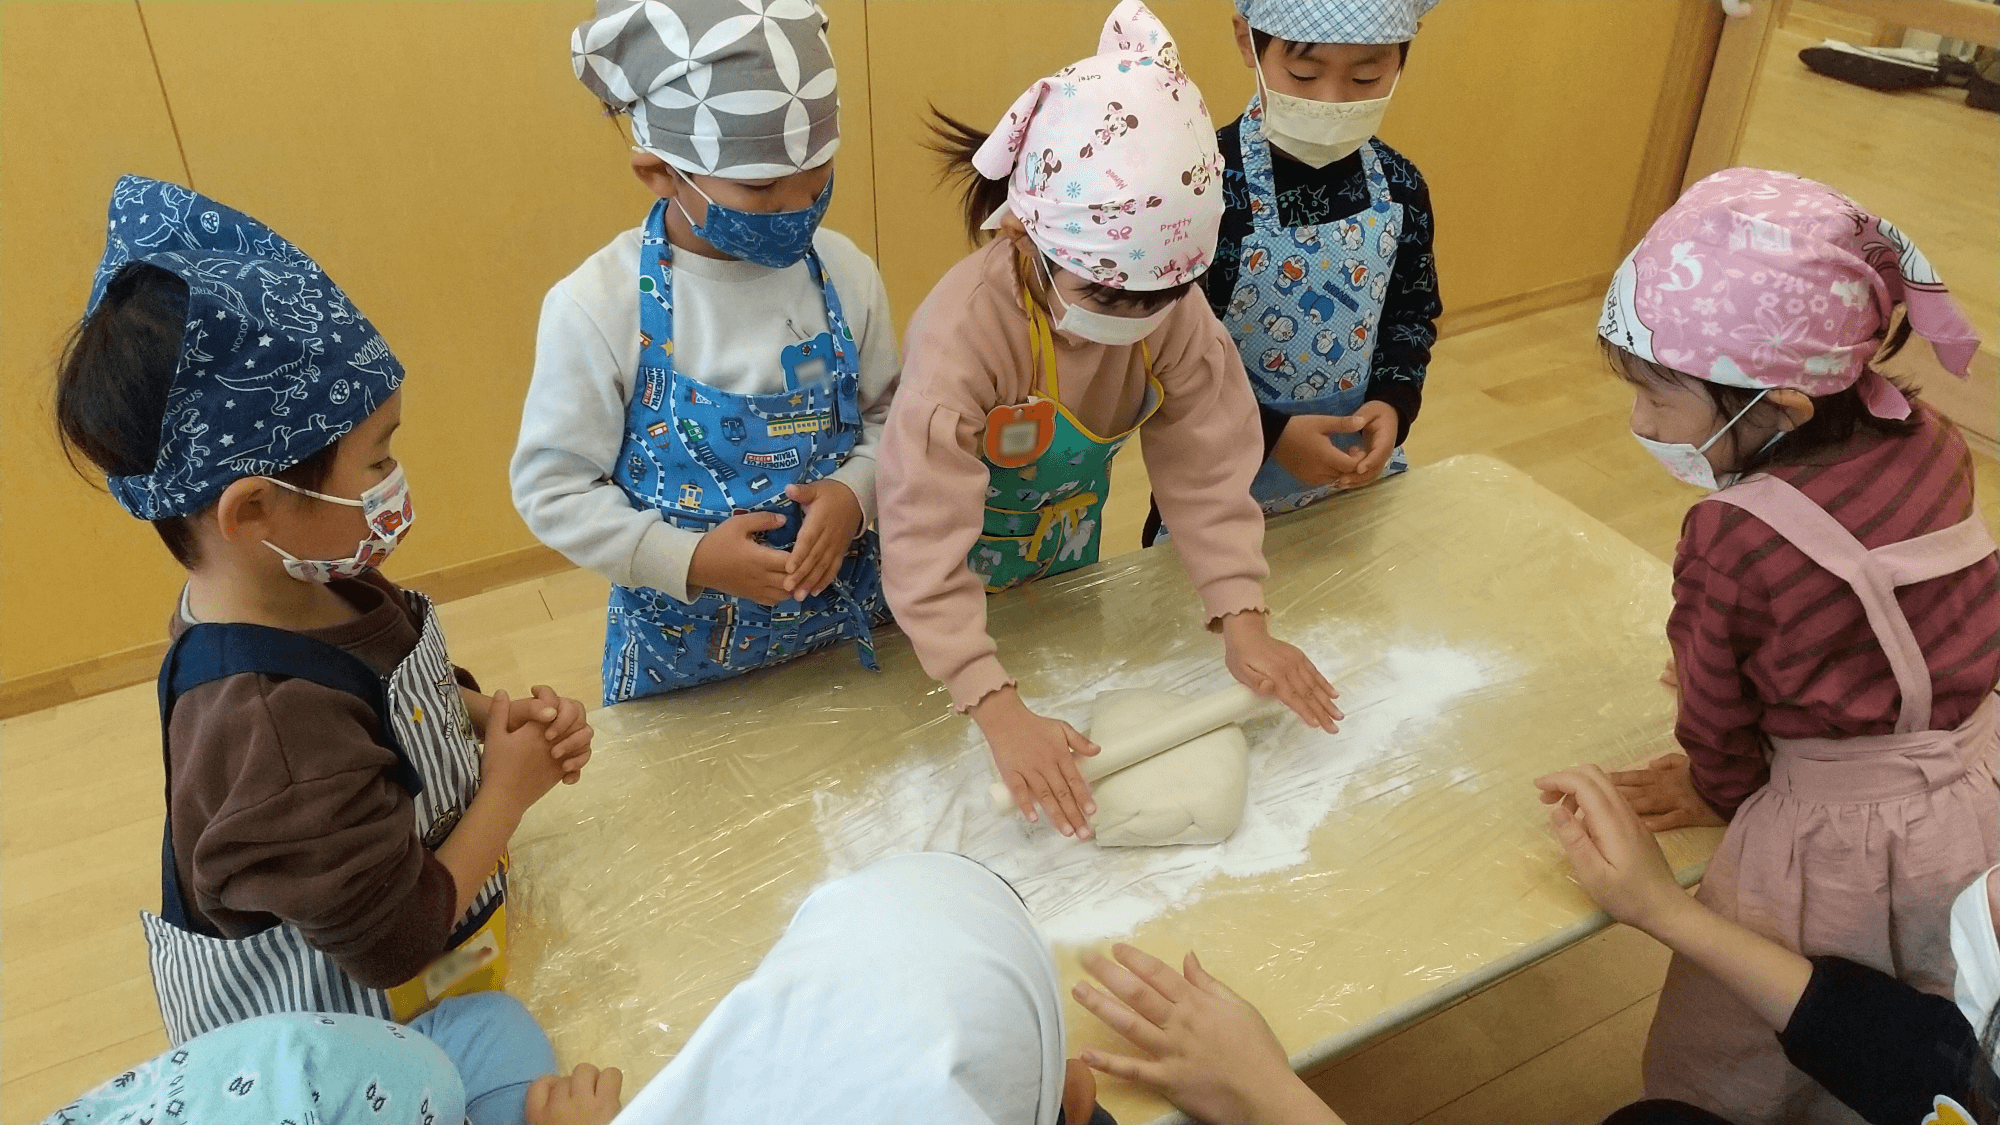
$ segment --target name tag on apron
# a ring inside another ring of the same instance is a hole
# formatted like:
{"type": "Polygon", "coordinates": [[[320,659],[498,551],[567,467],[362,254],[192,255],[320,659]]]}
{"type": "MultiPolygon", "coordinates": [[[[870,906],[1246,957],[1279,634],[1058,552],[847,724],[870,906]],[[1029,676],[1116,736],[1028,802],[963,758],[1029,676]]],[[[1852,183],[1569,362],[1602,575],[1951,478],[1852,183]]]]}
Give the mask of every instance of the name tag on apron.
{"type": "Polygon", "coordinates": [[[1046,399],[1033,399],[1026,403],[1000,406],[989,412],[984,442],[986,459],[993,464],[1005,468],[1019,468],[1035,462],[1050,448],[1054,437],[1055,403],[1046,399]]]}
{"type": "MultiPolygon", "coordinates": [[[[507,945],[507,908],[502,900],[476,931],[436,959],[416,977],[390,989],[386,993],[394,1018],[405,1023],[436,1005],[442,999],[482,991],[496,991],[503,988],[508,970],[507,945]]],[[[504,859],[499,869],[505,870],[504,859]]]]}

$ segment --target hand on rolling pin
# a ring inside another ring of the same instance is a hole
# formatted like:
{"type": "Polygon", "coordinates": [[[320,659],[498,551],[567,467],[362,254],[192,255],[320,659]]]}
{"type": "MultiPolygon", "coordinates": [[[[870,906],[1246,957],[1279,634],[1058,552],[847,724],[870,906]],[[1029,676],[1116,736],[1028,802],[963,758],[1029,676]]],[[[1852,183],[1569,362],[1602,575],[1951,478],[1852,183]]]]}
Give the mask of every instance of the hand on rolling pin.
{"type": "Polygon", "coordinates": [[[1013,686],[991,692],[970,711],[988,742],[1000,777],[1025,820],[1037,821],[1037,803],[1049,813],[1050,823],[1065,835],[1087,840],[1092,835],[1086,819],[1097,811],[1088,786],[1076,767],[1075,755],[1097,755],[1100,748],[1067,723],[1037,715],[1026,706],[1013,686]]]}
{"type": "Polygon", "coordinates": [[[1264,696],[1275,696],[1309,725],[1331,733],[1338,730],[1337,721],[1346,717],[1333,702],[1339,695],[1307,655],[1296,647],[1269,636],[1265,613],[1245,610],[1221,619],[1228,669],[1239,682],[1264,696]]]}
{"type": "Polygon", "coordinates": [[[1086,1050],[1080,1056],[1085,1065],[1148,1087],[1200,1121],[1337,1123],[1341,1121],[1291,1070],[1284,1049],[1258,1010],[1204,970],[1191,951],[1184,960],[1183,973],[1132,946],[1119,944],[1112,948],[1116,961],[1094,954],[1083,959],[1083,967],[1110,991],[1110,997],[1082,980],[1073,987],[1074,999],[1148,1056],[1143,1059],[1086,1050]]]}

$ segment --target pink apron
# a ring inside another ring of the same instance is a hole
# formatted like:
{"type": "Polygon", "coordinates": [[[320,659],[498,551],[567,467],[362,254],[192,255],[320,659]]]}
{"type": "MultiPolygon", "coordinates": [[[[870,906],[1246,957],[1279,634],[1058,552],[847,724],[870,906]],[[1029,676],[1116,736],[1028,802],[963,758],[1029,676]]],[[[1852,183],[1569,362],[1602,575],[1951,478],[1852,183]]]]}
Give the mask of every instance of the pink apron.
{"type": "MultiPolygon", "coordinates": [[[[2000,747],[1993,694],[1954,731],[1927,730],[1934,692],[1925,658],[1895,597],[1895,588],[1954,573],[1979,562],[1996,549],[1978,513],[1950,528],[1869,550],[1822,508],[1785,481],[1760,475],[1711,497],[1750,512],[1855,590],[1895,675],[1902,701],[1894,734],[1840,739],[1772,739],[1769,783],[1742,803],[1708,869],[1696,898],[1718,913],[1808,956],[1836,955],[1885,971],[1924,991],[1951,996],[1954,970],[1948,939],[1948,911],[1957,892],[2000,859],[2000,786],[1995,773],[2000,747]]],[[[1700,1105],[1739,1125],[1775,1122],[1858,1122],[1862,1120],[1786,1060],[1775,1035],[1715,978],[1677,954],[1671,962],[1645,1053],[1646,1094],[1700,1105]]]]}

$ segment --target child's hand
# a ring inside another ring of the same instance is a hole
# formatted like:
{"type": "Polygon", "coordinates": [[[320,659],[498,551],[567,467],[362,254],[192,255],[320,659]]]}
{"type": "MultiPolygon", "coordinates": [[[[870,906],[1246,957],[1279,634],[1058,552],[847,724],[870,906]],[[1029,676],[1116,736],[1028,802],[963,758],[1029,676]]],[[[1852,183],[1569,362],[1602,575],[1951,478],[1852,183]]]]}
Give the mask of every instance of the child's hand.
{"type": "Polygon", "coordinates": [[[1727,822],[1699,795],[1692,782],[1689,758],[1683,754],[1669,754],[1654,758],[1643,769],[1615,772],[1609,778],[1648,831],[1659,832],[1686,826],[1725,826],[1727,822]]]}
{"type": "Polygon", "coordinates": [[[567,772],[565,763],[551,755],[544,724],[530,720],[514,723],[512,702],[503,690],[493,692],[492,720],[487,725],[480,789],[482,793],[490,791],[516,810],[525,810],[563,779],[567,772]]]}
{"type": "Polygon", "coordinates": [[[1182,976],[1164,963],[1127,944],[1113,946],[1116,963],[1098,954],[1085,957],[1082,965],[1118,998],[1114,999],[1081,980],[1072,989],[1076,1000],[1149,1057],[1144,1059],[1085,1050],[1080,1056],[1088,1066],[1152,1089],[1197,1119],[1224,1122],[1338,1122],[1337,1118],[1290,1069],[1284,1049],[1257,1009],[1204,971],[1192,951],[1185,958],[1182,976]]]}
{"type": "Polygon", "coordinates": [[[1670,655],[1665,663],[1660,679],[1662,683],[1679,691],[1679,686],[1676,660],[1670,655]]]}
{"type": "Polygon", "coordinates": [[[543,1076],[532,1083],[526,1095],[525,1114],[527,1125],[608,1125],[621,1110],[622,1072],[616,1068],[599,1069],[587,1063],[580,1063],[569,1076],[555,1074],[543,1076]]]}
{"type": "Polygon", "coordinates": [[[791,597],[788,570],[791,555],[759,542],[754,536],[784,526],[784,517],[774,512],[752,512],[733,516],[702,535],[690,560],[687,581],[692,595],[694,587],[713,589],[771,607],[791,597]]]}
{"type": "Polygon", "coordinates": [[[562,764],[565,783],[574,784],[590,757],[594,730],[583,721],[584,706],[576,700],[561,697],[547,685],[535,685],[531,697],[512,700],[507,709],[506,725],[511,729],[529,721],[545,726],[550,756],[562,764]]]}
{"type": "Polygon", "coordinates": [[[1544,803],[1551,804],[1550,825],[1574,867],[1577,881],[1598,905],[1618,921],[1652,932],[1662,918],[1693,903],[1677,884],[1662,849],[1602,769],[1592,764],[1535,779],[1544,803]]]}
{"type": "Polygon", "coordinates": [[[1087,840],[1092,835],[1086,818],[1096,812],[1096,806],[1074,760],[1074,755],[1094,756],[1100,749],[1067,723],[1037,715],[1025,706],[1014,687],[1003,688],[986,696],[971,712],[989,743],[1000,778],[1008,788],[1025,821],[1036,821],[1036,802],[1048,811],[1051,823],[1063,834],[1087,840]]]}
{"type": "Polygon", "coordinates": [[[1378,479],[1394,450],[1399,417],[1394,407],[1378,399],[1365,402],[1352,417],[1362,421],[1362,446],[1354,472],[1338,476],[1335,483],[1344,489],[1360,488],[1378,479]]]}
{"type": "Polygon", "coordinates": [[[820,592],[834,579],[853,539],[861,530],[863,511],[852,490],[842,482],[828,478],[807,484],[786,486],[786,495],[804,510],[804,518],[787,567],[790,596],[797,599],[820,592]]]}
{"type": "Polygon", "coordinates": [[[1313,486],[1335,483],[1344,476],[1352,476],[1358,472],[1361,458],[1335,447],[1331,439],[1332,434],[1363,432],[1366,420],[1356,416],[1298,415],[1288,421],[1273,448],[1271,458],[1302,483],[1313,486]]]}
{"type": "Polygon", "coordinates": [[[1333,701],[1339,695],[1304,652],[1269,635],[1264,613],[1247,611],[1230,615],[1222,620],[1227,666],[1237,680],[1262,695],[1278,697],[1307,724],[1331,733],[1338,730],[1337,721],[1345,717],[1333,701]]]}

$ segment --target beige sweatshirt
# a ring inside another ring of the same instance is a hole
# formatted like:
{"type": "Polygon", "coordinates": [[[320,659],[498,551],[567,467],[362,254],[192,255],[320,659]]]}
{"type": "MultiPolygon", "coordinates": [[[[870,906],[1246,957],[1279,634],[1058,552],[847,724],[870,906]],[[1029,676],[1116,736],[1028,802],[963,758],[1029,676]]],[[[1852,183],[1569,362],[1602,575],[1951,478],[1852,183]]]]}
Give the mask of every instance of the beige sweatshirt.
{"type": "MultiPolygon", "coordinates": [[[[979,454],[987,414],[997,406],[1026,401],[1035,373],[1012,242],[996,240],[954,265],[915,312],[906,337],[902,384],[890,408],[877,477],[885,592],[925,671],[947,686],[957,710],[967,710],[988,694],[1011,683],[986,628],[985,594],[966,557],[981,532],[989,473],[979,454]]],[[[1162,517],[1198,591],[1208,622],[1238,611],[1264,609],[1263,517],[1248,489],[1264,453],[1256,402],[1233,342],[1198,292],[1179,302],[1146,342],[1165,395],[1162,406],[1142,428],[1142,451],[1162,517]]],[[[1087,428],[1104,438],[1125,430],[1137,421],[1147,382],[1141,348],[1078,342],[1056,335],[1061,403],[1087,428]]]]}

